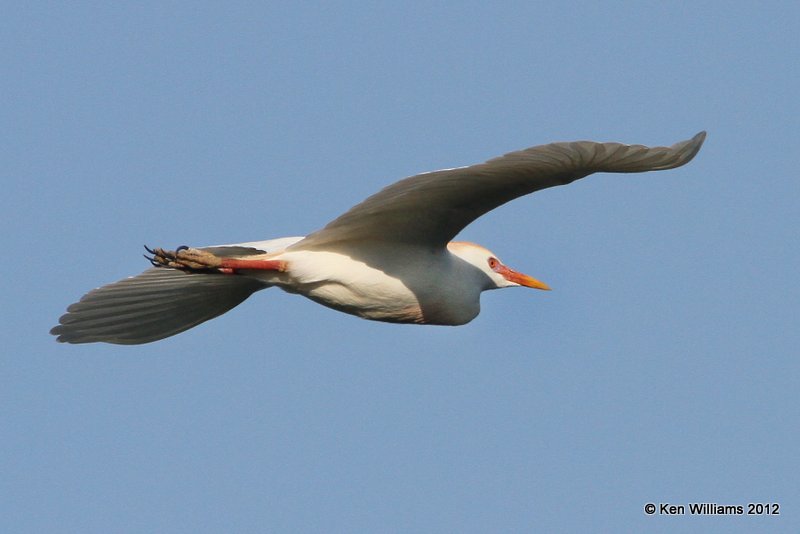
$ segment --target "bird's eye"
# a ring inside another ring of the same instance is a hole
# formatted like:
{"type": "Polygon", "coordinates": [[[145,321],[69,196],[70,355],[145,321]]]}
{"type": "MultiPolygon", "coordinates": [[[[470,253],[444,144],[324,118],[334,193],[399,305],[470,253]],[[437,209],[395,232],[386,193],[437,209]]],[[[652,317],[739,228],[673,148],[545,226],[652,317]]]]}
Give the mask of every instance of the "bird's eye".
{"type": "Polygon", "coordinates": [[[493,257],[489,257],[488,262],[489,268],[493,270],[497,268],[499,264],[499,260],[493,257]]]}

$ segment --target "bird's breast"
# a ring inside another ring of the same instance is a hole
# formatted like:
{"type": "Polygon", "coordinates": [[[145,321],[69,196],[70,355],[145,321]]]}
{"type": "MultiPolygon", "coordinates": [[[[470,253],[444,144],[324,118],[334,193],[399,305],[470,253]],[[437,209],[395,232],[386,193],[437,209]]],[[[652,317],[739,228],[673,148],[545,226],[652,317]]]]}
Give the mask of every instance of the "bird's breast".
{"type": "Polygon", "coordinates": [[[288,291],[301,294],[319,303],[337,310],[371,320],[400,323],[455,325],[463,324],[473,319],[479,312],[479,291],[458,287],[448,277],[447,267],[435,257],[406,254],[381,254],[376,257],[351,255],[322,251],[291,251],[280,257],[287,261],[288,268],[285,279],[277,285],[288,291]]]}

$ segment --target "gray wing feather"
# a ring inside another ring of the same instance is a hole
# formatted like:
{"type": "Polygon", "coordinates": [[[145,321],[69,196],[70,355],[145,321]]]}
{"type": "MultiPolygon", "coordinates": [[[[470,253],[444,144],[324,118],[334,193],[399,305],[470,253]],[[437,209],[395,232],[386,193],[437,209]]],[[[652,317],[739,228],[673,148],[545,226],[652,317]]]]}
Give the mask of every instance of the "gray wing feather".
{"type": "Polygon", "coordinates": [[[242,302],[253,293],[268,286],[261,281],[241,276],[203,273],[191,273],[165,268],[152,268],[138,275],[90,291],[80,301],[69,306],[66,314],[59,319],[60,324],[51,330],[51,334],[58,336],[57,341],[71,343],[105,342],[119,344],[142,344],[162,339],[179,333],[224,313],[242,302]]]}
{"type": "Polygon", "coordinates": [[[596,172],[631,173],[675,168],[687,163],[697,154],[705,138],[705,131],[670,147],[652,147],[585,141],[552,143],[515,152],[472,166],[425,173],[396,182],[351,209],[318,231],[296,244],[292,248],[335,248],[337,244],[370,240],[427,244],[433,247],[442,247],[475,219],[510,200],[543,189],[568,183],[596,172]]]}

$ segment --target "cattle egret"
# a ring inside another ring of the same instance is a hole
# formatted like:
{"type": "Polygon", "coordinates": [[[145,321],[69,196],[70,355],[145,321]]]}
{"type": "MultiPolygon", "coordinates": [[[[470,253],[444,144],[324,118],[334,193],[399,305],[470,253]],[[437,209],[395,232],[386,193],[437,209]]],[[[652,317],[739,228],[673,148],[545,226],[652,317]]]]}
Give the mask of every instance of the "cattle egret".
{"type": "Polygon", "coordinates": [[[669,169],[684,165],[697,154],[706,136],[704,131],[690,139],[665,148],[584,141],[552,143],[514,152],[475,165],[420,174],[392,184],[308,236],[201,248],[147,249],[153,267],[135,276],[93,290],[71,305],[51,332],[60,342],[75,343],[102,342],[121,344],[143,344],[172,336],[218,316],[240,304],[254,292],[273,286],[304,296],[325,306],[367,319],[389,322],[462,326],[479,314],[481,291],[519,286],[547,290],[548,285],[503,264],[495,254],[480,245],[452,240],[466,226],[485,213],[513,199],[546,188],[566,184],[596,172],[629,173],[669,169]]]}

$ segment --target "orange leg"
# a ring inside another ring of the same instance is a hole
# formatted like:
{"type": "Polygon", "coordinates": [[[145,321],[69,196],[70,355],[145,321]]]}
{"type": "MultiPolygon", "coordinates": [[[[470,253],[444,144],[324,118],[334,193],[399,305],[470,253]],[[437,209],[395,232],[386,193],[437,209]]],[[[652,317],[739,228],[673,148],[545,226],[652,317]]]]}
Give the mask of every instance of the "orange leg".
{"type": "Polygon", "coordinates": [[[268,260],[229,258],[220,257],[207,251],[186,247],[180,247],[175,251],[170,251],[159,248],[152,249],[145,247],[152,257],[145,256],[154,266],[172,268],[192,272],[216,272],[226,274],[235,274],[243,270],[265,270],[282,272],[286,270],[286,262],[279,260],[268,260]]]}
{"type": "Polygon", "coordinates": [[[234,274],[240,270],[261,270],[278,271],[282,272],[286,270],[286,262],[279,260],[257,260],[239,259],[223,258],[219,268],[220,272],[228,274],[234,274]]]}

